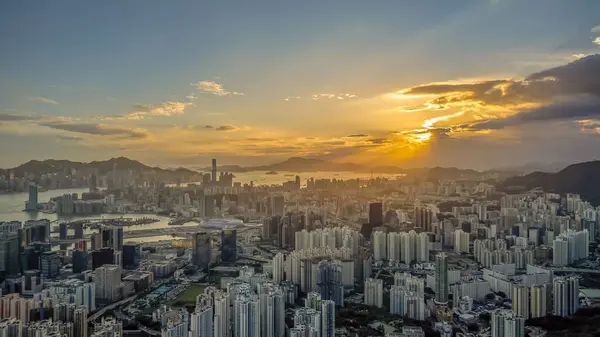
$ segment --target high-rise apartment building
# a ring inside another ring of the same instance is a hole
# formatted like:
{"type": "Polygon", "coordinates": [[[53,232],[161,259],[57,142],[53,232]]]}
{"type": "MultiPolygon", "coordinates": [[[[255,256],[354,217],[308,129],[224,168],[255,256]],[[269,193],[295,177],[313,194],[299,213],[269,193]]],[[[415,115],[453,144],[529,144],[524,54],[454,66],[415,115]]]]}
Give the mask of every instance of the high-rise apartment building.
{"type": "Polygon", "coordinates": [[[374,306],[379,308],[383,308],[383,279],[378,279],[368,278],[365,283],[364,288],[364,303],[369,306],[374,306]]]}
{"type": "Polygon", "coordinates": [[[530,289],[530,318],[537,318],[546,316],[548,308],[547,304],[548,300],[548,290],[546,284],[539,285],[532,285],[530,289]]]}
{"type": "Polygon", "coordinates": [[[94,270],[94,280],[96,287],[96,294],[97,298],[107,300],[114,301],[118,300],[121,296],[121,267],[117,265],[108,265],[106,264],[94,270]]]}
{"type": "Polygon", "coordinates": [[[261,313],[259,300],[257,296],[242,296],[244,295],[236,297],[234,308],[233,337],[261,337],[261,313]]]}
{"type": "Polygon", "coordinates": [[[432,231],[431,224],[433,223],[433,219],[434,213],[427,207],[421,206],[417,206],[414,210],[414,219],[415,227],[424,229],[425,231],[430,232],[432,231]]]}
{"type": "Polygon", "coordinates": [[[202,306],[197,305],[194,312],[190,316],[190,326],[189,337],[213,337],[213,308],[209,303],[202,306]]]}
{"type": "Polygon", "coordinates": [[[323,260],[318,263],[317,267],[316,284],[322,299],[325,300],[333,300],[337,306],[343,306],[344,291],[343,290],[342,271],[343,267],[341,262],[337,260],[323,260]]]}
{"type": "Polygon", "coordinates": [[[527,319],[530,317],[530,290],[528,286],[522,285],[514,285],[513,290],[512,298],[513,314],[515,316],[521,316],[527,319]]]}
{"type": "Polygon", "coordinates": [[[553,307],[554,315],[558,316],[567,317],[573,316],[579,308],[579,279],[573,275],[568,277],[555,277],[553,281],[553,307]]]}

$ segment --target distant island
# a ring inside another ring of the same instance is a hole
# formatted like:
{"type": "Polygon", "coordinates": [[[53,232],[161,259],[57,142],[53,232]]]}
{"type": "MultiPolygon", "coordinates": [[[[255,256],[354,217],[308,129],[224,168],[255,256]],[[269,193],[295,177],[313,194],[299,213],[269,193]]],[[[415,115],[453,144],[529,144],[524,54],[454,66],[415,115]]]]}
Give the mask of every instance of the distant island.
{"type": "Polygon", "coordinates": [[[277,175],[279,174],[275,171],[269,171],[264,174],[268,175],[277,175]]]}

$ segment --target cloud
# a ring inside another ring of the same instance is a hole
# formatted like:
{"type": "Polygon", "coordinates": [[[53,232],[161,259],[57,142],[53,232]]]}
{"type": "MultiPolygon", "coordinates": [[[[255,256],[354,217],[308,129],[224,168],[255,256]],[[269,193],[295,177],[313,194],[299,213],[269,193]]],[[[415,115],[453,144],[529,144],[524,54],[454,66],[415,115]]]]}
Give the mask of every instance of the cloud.
{"type": "Polygon", "coordinates": [[[338,94],[328,93],[321,93],[317,94],[313,94],[311,97],[312,100],[329,99],[334,99],[341,100],[348,99],[357,98],[357,95],[353,94],[343,93],[338,94]]]}
{"type": "Polygon", "coordinates": [[[217,131],[231,132],[240,130],[240,128],[236,126],[232,125],[223,125],[216,128],[214,129],[217,131]]]}
{"type": "Polygon", "coordinates": [[[147,138],[149,135],[147,131],[142,129],[133,129],[112,125],[81,122],[50,121],[39,124],[53,129],[91,135],[108,136],[116,136],[121,138],[140,139],[147,138]]]}
{"type": "Polygon", "coordinates": [[[523,112],[501,119],[494,119],[458,126],[458,129],[467,130],[496,130],[508,127],[535,123],[539,122],[560,121],[567,121],[581,119],[587,119],[595,117],[600,117],[600,98],[589,98],[574,101],[554,104],[537,108],[527,112],[523,112]]]}
{"type": "Polygon", "coordinates": [[[296,100],[302,98],[298,96],[291,96],[284,99],[286,101],[296,100]]]}
{"type": "Polygon", "coordinates": [[[446,83],[436,83],[413,87],[402,91],[401,95],[429,97],[434,96],[423,106],[443,108],[468,104],[479,106],[518,107],[525,104],[547,104],[559,97],[586,94],[600,97],[600,78],[596,75],[600,73],[600,55],[596,54],[584,57],[562,66],[556,67],[532,74],[521,80],[509,79],[500,79],[469,83],[450,84],[446,83]]]}
{"type": "Polygon", "coordinates": [[[359,138],[368,137],[368,135],[366,134],[352,134],[345,137],[352,138],[359,138]]]}
{"type": "Polygon", "coordinates": [[[596,26],[591,29],[591,33],[593,33],[600,34],[600,25],[599,25],[597,26],[596,26]]]}
{"type": "Polygon", "coordinates": [[[200,92],[207,93],[218,96],[243,96],[244,93],[232,91],[228,91],[224,89],[223,85],[218,83],[214,81],[198,81],[200,82],[190,84],[198,89],[200,92]]]}
{"type": "Polygon", "coordinates": [[[37,97],[29,97],[28,100],[39,103],[43,103],[48,104],[58,105],[59,104],[57,101],[44,97],[39,96],[37,97]]]}
{"type": "Polygon", "coordinates": [[[596,37],[593,41],[593,43],[596,43],[594,44],[600,45],[600,37],[596,37]]]}
{"type": "Polygon", "coordinates": [[[32,121],[39,120],[43,117],[40,116],[28,115],[24,115],[4,114],[0,114],[0,121],[32,121]]]}
{"type": "Polygon", "coordinates": [[[126,114],[126,118],[137,119],[142,119],[148,116],[170,116],[179,115],[184,113],[185,109],[190,103],[188,103],[177,101],[167,101],[162,103],[153,105],[135,105],[132,111],[126,114]]]}

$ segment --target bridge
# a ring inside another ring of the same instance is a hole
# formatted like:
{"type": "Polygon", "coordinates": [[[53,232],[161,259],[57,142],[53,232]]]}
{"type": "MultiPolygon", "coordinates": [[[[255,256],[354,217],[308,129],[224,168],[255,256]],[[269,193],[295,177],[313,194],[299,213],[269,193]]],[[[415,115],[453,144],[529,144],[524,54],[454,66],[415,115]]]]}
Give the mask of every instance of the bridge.
{"type": "Polygon", "coordinates": [[[92,315],[88,317],[88,322],[94,322],[100,317],[106,313],[106,311],[111,310],[124,304],[134,301],[137,297],[137,295],[133,295],[133,296],[127,298],[109,305],[97,311],[92,315]]]}

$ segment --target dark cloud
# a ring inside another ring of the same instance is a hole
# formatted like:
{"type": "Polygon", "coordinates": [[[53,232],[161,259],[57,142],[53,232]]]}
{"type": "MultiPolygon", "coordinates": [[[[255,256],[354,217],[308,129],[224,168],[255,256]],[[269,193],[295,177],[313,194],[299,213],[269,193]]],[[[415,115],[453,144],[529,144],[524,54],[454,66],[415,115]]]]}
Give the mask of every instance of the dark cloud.
{"type": "Polygon", "coordinates": [[[497,130],[507,127],[540,122],[586,119],[600,117],[600,99],[596,98],[588,98],[570,102],[549,105],[501,119],[495,119],[458,126],[457,129],[470,130],[497,130]]]}
{"type": "Polygon", "coordinates": [[[40,124],[40,125],[59,130],[92,135],[115,136],[127,138],[141,139],[147,137],[148,133],[144,131],[124,128],[110,125],[105,125],[90,123],[60,122],[45,122],[40,124]]]}
{"type": "Polygon", "coordinates": [[[218,127],[214,130],[219,131],[236,131],[240,128],[233,125],[223,125],[218,127]]]}
{"type": "Polygon", "coordinates": [[[205,125],[204,128],[208,129],[212,129],[214,127],[210,125],[205,125]]]}
{"type": "Polygon", "coordinates": [[[438,95],[428,102],[433,105],[443,106],[455,103],[476,103],[487,105],[512,106],[527,103],[549,103],[559,97],[567,96],[588,95],[600,97],[600,54],[588,56],[565,65],[549,69],[529,75],[523,80],[493,80],[475,83],[463,84],[432,84],[414,87],[404,91],[404,94],[415,95],[438,95]]]}
{"type": "Polygon", "coordinates": [[[353,134],[346,136],[349,138],[359,138],[368,137],[368,135],[366,134],[353,134]]]}
{"type": "Polygon", "coordinates": [[[0,114],[0,121],[31,121],[40,120],[41,118],[40,116],[26,115],[22,115],[4,114],[0,114]]]}
{"type": "Polygon", "coordinates": [[[372,138],[374,139],[369,139],[368,141],[373,144],[382,144],[389,143],[390,141],[389,139],[385,138],[372,138]]]}

